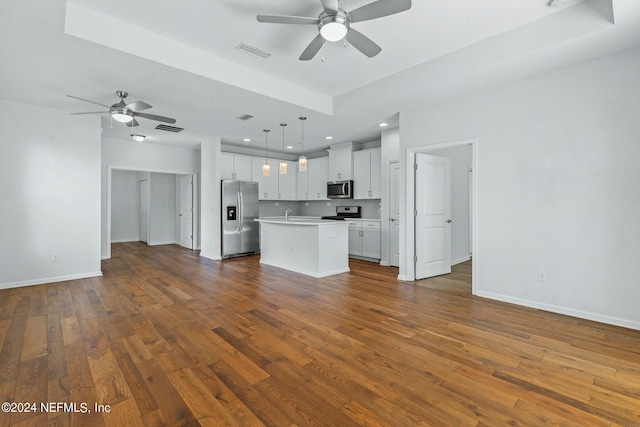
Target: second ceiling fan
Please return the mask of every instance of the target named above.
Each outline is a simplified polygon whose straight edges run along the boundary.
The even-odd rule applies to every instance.
[[[257,15],[257,21],[265,23],[317,25],[320,33],[315,37],[303,52],[299,59],[303,61],[311,60],[321,48],[325,40],[335,42],[345,38],[351,45],[370,58],[375,56],[382,50],[380,46],[364,35],[351,27],[351,24],[383,17],[405,11],[411,8],[411,0],[378,0],[348,12],[340,8],[337,0],[321,0],[324,11],[316,18],[308,17],[269,15]]]

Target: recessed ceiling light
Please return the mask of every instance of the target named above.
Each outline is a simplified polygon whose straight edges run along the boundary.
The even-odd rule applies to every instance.
[[[245,142],[249,142],[252,140],[249,138],[244,138],[243,141]]]
[[[384,122],[383,122],[378,125],[381,127],[387,127],[388,125],[388,123]]]
[[[325,139],[327,140],[331,140],[334,138],[331,136],[326,136]]]
[[[293,146],[290,145],[285,148],[289,149],[293,149]]]

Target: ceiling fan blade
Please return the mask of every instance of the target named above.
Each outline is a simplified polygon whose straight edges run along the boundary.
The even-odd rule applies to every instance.
[[[309,17],[287,16],[261,15],[257,15],[257,21],[264,23],[290,24],[299,24],[306,25],[310,24],[315,25],[319,24],[319,19]]]
[[[337,12],[338,10],[338,0],[321,0],[324,10],[328,12]]]
[[[102,114],[109,113],[108,109],[107,111],[99,111],[91,112],[87,112],[69,113],[72,115],[77,115],[94,114]]]
[[[152,120],[168,123],[174,124],[176,121],[176,119],[166,117],[162,116],[144,113],[139,113],[135,112],[134,115],[136,117],[140,117]]]
[[[66,95],[67,97],[83,101],[102,106],[106,108],[110,108],[111,107],[97,102],[96,102],[85,99],[70,95]]]
[[[303,61],[307,61],[312,59],[323,46],[324,40],[322,36],[319,33],[311,42],[303,52],[299,58],[299,60]]]
[[[136,126],[139,126],[139,122],[134,118],[133,120],[125,124],[128,127],[132,128]]]
[[[126,109],[136,112],[152,108],[152,106],[142,101],[137,101],[126,105]]]
[[[351,23],[361,22],[395,14],[401,12],[405,11],[411,8],[412,4],[411,0],[379,0],[372,3],[365,5],[350,12],[348,12],[349,19]]]
[[[352,28],[350,28],[347,33],[346,38],[349,43],[364,54],[370,58],[375,56],[381,52],[382,48],[370,39]]]

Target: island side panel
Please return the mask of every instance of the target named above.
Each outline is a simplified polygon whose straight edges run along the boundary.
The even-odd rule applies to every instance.
[[[319,271],[325,276],[347,272],[349,271],[348,244],[348,224],[338,224],[319,228],[318,248],[319,258]]]
[[[262,222],[260,226],[261,244],[261,263],[287,269],[296,272],[316,277],[320,277],[318,262],[320,258],[318,251],[318,227],[313,225],[299,225]]]

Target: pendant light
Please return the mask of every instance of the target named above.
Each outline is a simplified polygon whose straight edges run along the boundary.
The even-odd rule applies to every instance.
[[[286,174],[287,172],[287,164],[286,160],[283,158],[282,159],[279,164],[279,173],[282,174]],[[284,131],[284,130],[287,125],[286,123],[281,123],[280,125],[282,128],[282,148],[283,156],[284,157],[285,148]]]
[[[301,139],[302,149],[302,153],[299,158],[298,163],[299,167],[299,171],[307,171],[307,159],[305,155],[304,154],[304,121],[308,118],[304,117],[298,117],[301,122],[302,135]]]
[[[270,164],[268,163],[267,156],[268,135],[270,131],[269,129],[264,129],[263,131],[265,134],[265,162],[262,169],[263,176],[269,176],[270,174]]]

